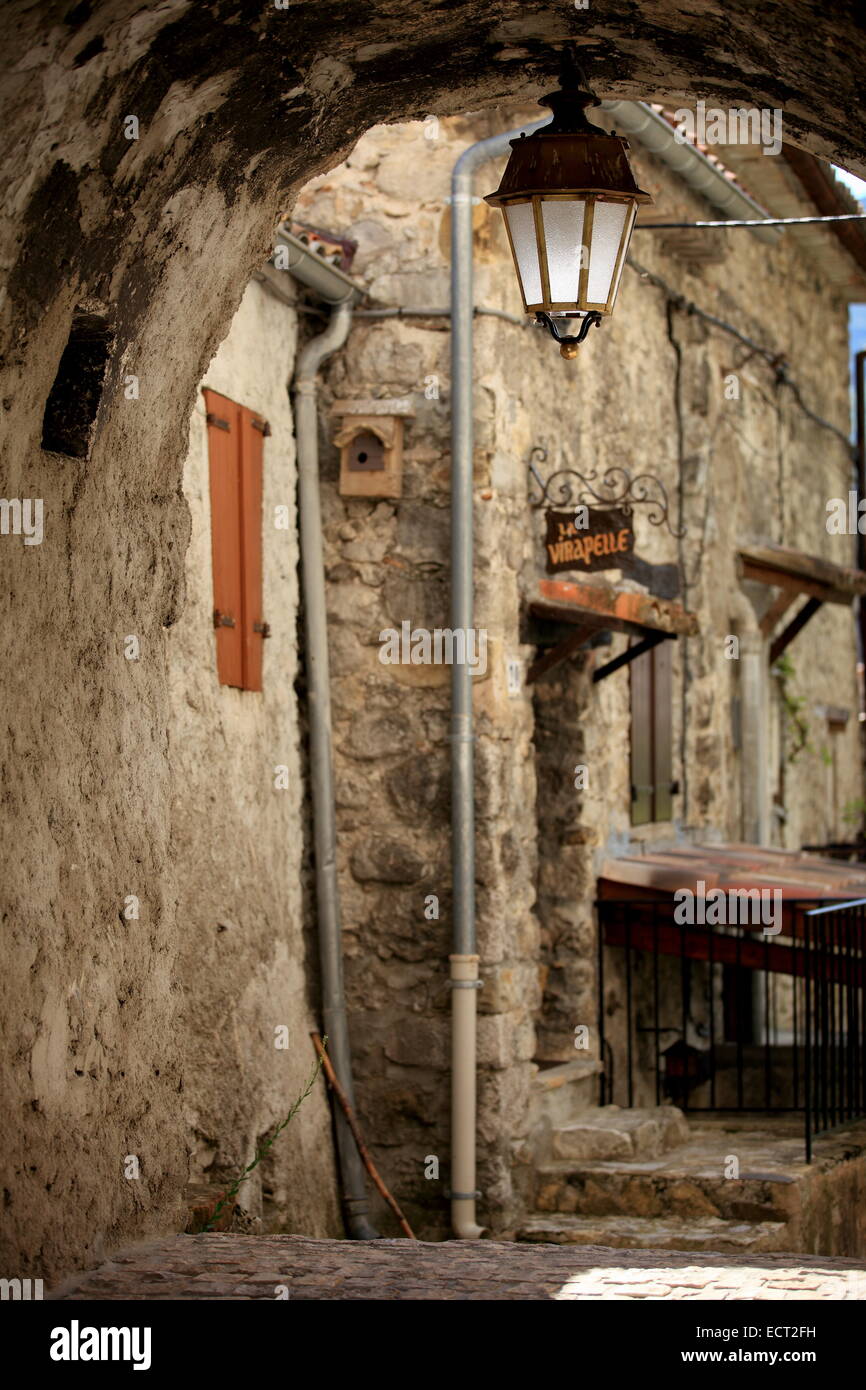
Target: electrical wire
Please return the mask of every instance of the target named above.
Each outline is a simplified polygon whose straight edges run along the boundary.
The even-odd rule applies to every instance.
[[[843,444],[853,458],[857,451],[842,430],[813,411],[804,401],[798,383],[790,376],[788,364],[783,354],[765,347],[741,332],[735,326],[704,309],[671,287],[659,276],[639,264],[632,256],[627,256],[627,263],[640,277],[662,291],[668,301],[683,312],[700,318],[733,337],[765,360],[774,372],[779,383],[788,387],[801,410],[814,424],[833,433]],[[417,307],[389,306],[381,308],[356,309],[352,317],[366,319],[450,317],[450,307]],[[476,306],[474,314],[494,316],[519,326],[533,328],[537,326],[530,318],[522,318],[503,310]],[[764,225],[760,222],[728,223],[653,224],[654,228],[664,226],[699,226]],[[801,219],[777,219],[782,222],[844,220],[831,218],[805,218]]]
[[[831,422],[818,415],[804,402],[799,385],[790,375],[789,367],[784,355],[762,345],[741,332],[735,326],[704,309],[671,287],[661,277],[642,266],[629,255],[626,262],[640,277],[662,291],[668,302],[683,312],[700,318],[736,339],[756,354],[762,357],[775,373],[777,381],[790,389],[795,400],[804,414],[816,425],[834,434],[843,443],[851,458],[856,457],[856,450],[847,435]]]
[[[634,231],[647,230],[658,230],[680,228],[725,228],[777,226],[862,220],[866,220],[866,213],[778,218],[769,217],[760,219],[681,222],[636,222]]]

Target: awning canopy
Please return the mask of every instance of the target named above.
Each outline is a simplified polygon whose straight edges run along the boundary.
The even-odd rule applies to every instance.
[[[626,652],[594,672],[593,679],[597,682],[664,639],[693,635],[698,631],[697,618],[677,604],[651,594],[624,590],[603,582],[590,583],[570,580],[541,579],[529,599],[529,611],[536,618],[546,622],[568,625],[574,630],[537,658],[526,677],[530,683],[571,655],[601,631],[614,631],[626,633],[641,639]]]
[[[781,889],[784,899],[839,901],[866,897],[866,863],[826,859],[806,852],[746,844],[729,844],[684,846],[646,854],[605,859],[598,880],[599,897],[669,895],[685,887],[695,892],[696,881],[703,881],[707,890],[719,888],[725,891],[753,888]]]
[[[823,971],[829,977],[866,981],[859,916],[853,929],[837,927],[831,915],[822,929],[809,924],[825,920],[823,912],[814,920],[806,914],[818,906],[866,899],[866,864],[838,862],[801,852],[742,844],[692,846],[605,860],[598,881],[599,916],[605,944],[775,973],[803,975],[809,950],[820,950],[827,933],[838,942],[844,939],[847,955],[845,962],[825,961]],[[777,944],[774,938],[763,935],[763,914],[739,915],[742,931],[735,937],[728,928],[697,924],[678,925],[674,913],[674,893],[688,889],[698,900],[719,889],[724,894],[767,889],[767,902],[775,901],[773,889],[781,893],[781,934],[790,944]]]
[[[738,569],[741,580],[756,582],[779,590],[762,617],[760,626],[763,637],[770,637],[782,617],[802,594],[807,600],[787,625],[774,639],[770,648],[770,662],[775,661],[824,603],[848,605],[858,596],[866,593],[866,572],[836,564],[819,557],[771,543],[741,547],[738,552]]]

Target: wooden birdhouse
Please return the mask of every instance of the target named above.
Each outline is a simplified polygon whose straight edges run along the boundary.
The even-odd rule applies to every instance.
[[[334,437],[334,442],[341,452],[339,491],[341,495],[372,498],[399,498],[402,493],[403,420],[415,414],[409,399],[368,399],[335,401],[334,413],[342,418],[342,426]]]

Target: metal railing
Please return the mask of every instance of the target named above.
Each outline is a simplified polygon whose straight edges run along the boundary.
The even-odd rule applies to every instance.
[[[694,921],[676,922],[671,899],[600,899],[598,903],[598,987],[601,1072],[599,1101],[632,1107],[671,1101],[687,1112],[803,1113],[807,1162],[812,1160],[812,1137],[866,1116],[866,899],[847,902],[785,901],[781,921],[770,931],[754,916],[755,902],[741,899],[733,922],[707,923],[709,899],[695,899]]]

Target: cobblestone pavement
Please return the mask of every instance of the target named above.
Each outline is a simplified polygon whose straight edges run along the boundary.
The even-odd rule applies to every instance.
[[[292,1236],[207,1235],[170,1237],[122,1250],[96,1269],[70,1280],[51,1297],[76,1300],[206,1300],[293,1299],[460,1300],[699,1299],[767,1300],[866,1299],[866,1260],[785,1254],[741,1255],[519,1244],[487,1241],[431,1243],[391,1240],[363,1243]]]

